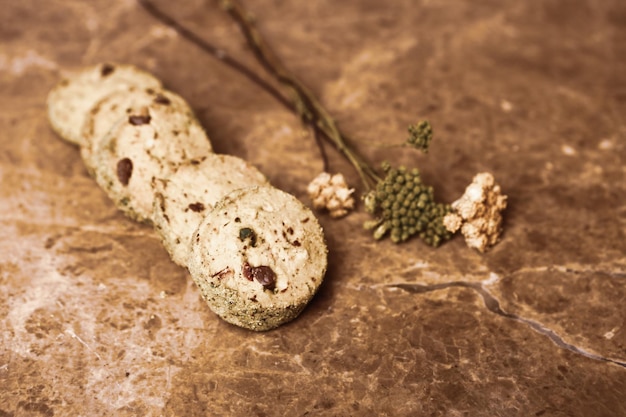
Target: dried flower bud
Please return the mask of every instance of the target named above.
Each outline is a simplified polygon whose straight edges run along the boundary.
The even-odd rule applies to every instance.
[[[354,207],[354,199],[352,196],[354,189],[348,187],[345,179],[342,174],[337,174],[333,175],[323,172],[316,177],[307,187],[307,191],[315,209],[326,209],[332,217],[336,218],[344,216],[350,212]]]
[[[418,235],[426,243],[432,246],[438,246],[450,237],[451,233],[446,230],[442,223],[442,219],[449,211],[449,205],[434,202],[433,188],[422,183],[418,169],[409,170],[404,167],[392,168],[389,163],[385,163],[382,168],[386,173],[384,180],[380,181],[375,189],[366,196],[365,201],[367,210],[371,213],[378,216],[375,222],[366,222],[364,227],[373,231],[374,238],[378,240],[388,234],[394,243],[404,242],[414,235]]]
[[[483,252],[490,246],[494,245],[498,240],[502,231],[502,211],[507,207],[507,197],[501,193],[500,186],[496,184],[493,175],[489,173],[478,173],[474,178],[472,183],[467,187],[463,196],[451,205],[452,211],[444,217],[443,223],[447,230],[453,233],[460,229],[465,238],[467,245]]]
[[[408,129],[409,133],[409,137],[406,142],[411,146],[424,152],[427,153],[432,139],[433,135],[432,127],[428,121],[421,121],[414,125],[410,125]]]

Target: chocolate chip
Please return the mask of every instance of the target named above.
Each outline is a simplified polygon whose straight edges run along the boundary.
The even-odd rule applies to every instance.
[[[119,180],[122,185],[127,186],[132,175],[133,165],[132,161],[128,158],[124,158],[119,160],[117,164],[117,176]]]
[[[260,265],[262,266],[252,267],[246,262],[243,266],[243,273],[244,277],[250,281],[255,280],[261,284],[262,284],[265,289],[272,290],[275,288],[276,275],[272,269],[268,266]]]
[[[114,72],[115,68],[115,66],[111,64],[104,64],[101,69],[101,76],[104,77],[108,76],[109,75]]]
[[[248,239],[250,240],[250,244],[253,248],[254,247],[256,246],[257,238],[256,234],[252,229],[248,227],[245,227],[240,229],[239,234],[239,238],[242,242]]]
[[[168,98],[161,94],[157,94],[154,100],[154,102],[160,104],[167,105],[171,104],[171,102]]]
[[[253,281],[254,277],[252,274],[252,268],[247,262],[243,264],[243,268],[242,271],[245,278],[249,281]]]
[[[204,211],[205,207],[204,204],[203,204],[199,202],[195,202],[197,203],[193,203],[189,204],[188,208],[195,212],[200,212]]]
[[[149,124],[151,119],[152,118],[148,115],[130,115],[128,120],[130,124],[134,125],[138,125]]]
[[[256,280],[257,281],[262,284],[264,288],[271,290],[275,289],[275,284],[276,276],[273,270],[268,266],[259,266],[253,268],[253,275]]]

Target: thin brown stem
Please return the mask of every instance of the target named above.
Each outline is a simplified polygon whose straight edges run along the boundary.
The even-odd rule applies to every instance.
[[[288,99],[276,88],[240,62],[230,56],[222,49],[206,41],[146,0],[137,0],[140,5],[150,14],[167,26],[172,28],[182,37],[244,76],[264,90],[284,106],[297,114],[312,127],[315,140],[319,149],[325,172],[329,170],[328,159],[321,138],[325,139],[334,145],[346,158],[352,164],[359,175],[367,191],[371,190],[380,179],[373,168],[349,146],[345,137],[338,128],[332,117],[316,98],[314,94],[285,68],[269,47],[249,18],[248,12],[235,0],[223,0],[222,5],[229,15],[238,25],[259,64],[281,84],[289,89],[295,98],[293,102]]]
[[[164,12],[160,10],[148,0],[137,0],[140,5],[150,14],[155,18],[167,26],[173,29],[181,36],[212,56],[243,75],[251,81],[259,86],[279,102],[291,111],[295,111],[294,105],[278,90],[243,64],[228,55],[224,50],[213,45],[201,38],[193,32],[182,25]]]
[[[314,126],[312,130],[313,130],[313,132],[314,138],[320,151],[320,157],[322,158],[323,166],[323,171],[326,172],[330,172],[329,167],[329,163],[327,155],[322,140],[322,136],[323,134],[319,129]]]
[[[370,190],[380,179],[375,172],[353,149],[349,147],[343,135],[330,115],[309,89],[289,72],[275,55],[251,21],[248,12],[235,0],[222,0],[223,7],[238,25],[258,61],[277,81],[291,89],[295,94],[297,102],[295,106],[303,119],[320,129],[326,139],[330,141],[349,161],[353,165],[363,182],[366,190]]]

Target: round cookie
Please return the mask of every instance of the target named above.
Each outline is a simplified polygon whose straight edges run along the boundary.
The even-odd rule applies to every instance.
[[[322,229],[312,212],[292,195],[270,186],[258,186],[239,190],[227,195],[206,216],[193,236],[190,255],[188,259],[188,268],[209,307],[224,320],[241,327],[258,331],[269,330],[294,319],[304,308],[319,288],[327,267],[327,250]]]
[[[82,131],[83,144],[80,149],[83,160],[90,174],[94,177],[96,165],[95,150],[99,145],[99,141],[106,139],[109,133],[127,120],[132,109],[138,109],[149,106],[153,106],[153,113],[159,109],[160,113],[172,114],[173,111],[195,119],[193,112],[184,99],[171,91],[151,88],[141,89],[134,88],[129,90],[117,90],[99,100],[88,113]],[[207,139],[209,148],[211,146]]]
[[[88,113],[95,104],[104,97],[118,90],[124,91],[149,88],[156,89],[161,89],[161,82],[150,74],[130,65],[109,64],[105,63],[86,68],[63,79],[52,89],[47,98],[47,103],[49,119],[54,130],[67,141],[83,146],[82,130]]]
[[[219,154],[210,154],[198,160],[192,160],[181,165],[170,175],[164,179],[155,179],[154,184],[156,195],[154,204],[153,223],[173,261],[182,266],[186,266],[186,262],[190,249],[191,239],[206,213],[210,212],[214,205],[226,195],[235,190],[256,185],[263,185],[268,184],[266,177],[254,167],[242,159],[234,156]]]
[[[204,131],[191,112],[183,112],[179,107],[156,102],[152,102],[146,106],[131,106],[123,119],[113,127],[103,139],[93,144],[93,157],[95,172],[95,179],[115,203],[119,209],[132,218],[139,221],[151,221],[154,199],[153,178],[167,177],[181,163],[208,155],[212,152],[210,143]]]

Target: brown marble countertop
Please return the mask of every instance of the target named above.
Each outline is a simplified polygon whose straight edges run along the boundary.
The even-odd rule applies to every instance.
[[[366,157],[377,165],[385,159],[419,168],[442,202],[456,200],[477,171],[491,171],[509,196],[502,242],[484,255],[467,248],[460,236],[435,250],[416,240],[400,245],[373,241],[361,225],[369,216],[361,209],[338,222],[320,213],[330,249],[330,267],[320,293],[297,320],[272,332],[254,333],[223,323],[207,307],[187,273],[172,263],[152,230],[122,216],[88,175],[76,148],[58,138],[48,126],[45,97],[64,72],[102,61],[129,62],[151,71],[192,104],[218,152],[239,155],[257,166],[276,185],[307,202],[306,185],[323,167],[310,131],[264,91],[155,20],[132,0],[0,1],[0,333],[0,416],[416,416],[626,416],[626,4],[621,0],[460,1],[398,0],[245,1],[263,32],[285,64],[313,90]],[[235,24],[213,1],[157,2],[159,6],[228,53],[260,71]],[[407,126],[422,118],[430,119],[436,134],[428,157],[387,145],[405,140]],[[327,146],[332,168],[358,187],[358,177],[341,157]]]

